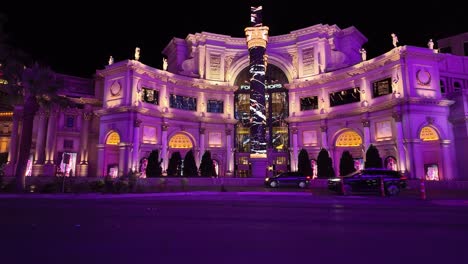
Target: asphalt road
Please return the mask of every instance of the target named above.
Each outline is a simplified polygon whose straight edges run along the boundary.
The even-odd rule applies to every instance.
[[[345,197],[333,196],[315,196],[308,193],[207,192],[203,193],[177,193],[138,195],[66,195],[8,196],[0,198],[0,263],[380,263],[468,263],[468,200],[419,200],[402,197],[356,196]]]

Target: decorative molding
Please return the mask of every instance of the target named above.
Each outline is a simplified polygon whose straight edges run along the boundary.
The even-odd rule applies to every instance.
[[[134,127],[140,127],[140,126],[142,122],[142,120],[138,119],[137,118],[134,122]]]
[[[361,124],[362,122],[363,127],[370,127],[370,120],[368,119],[361,119]]]
[[[91,120],[93,118],[94,114],[93,112],[83,112],[83,119],[87,121]]]
[[[393,117],[395,122],[401,122],[402,120],[402,116],[401,112],[398,112],[396,111],[392,113],[392,117]]]

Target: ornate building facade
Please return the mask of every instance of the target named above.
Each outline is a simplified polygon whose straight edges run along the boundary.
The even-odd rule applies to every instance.
[[[139,171],[142,158],[147,157],[152,150],[159,150],[163,169],[167,169],[169,157],[175,152],[185,153],[192,149],[199,164],[204,151],[210,151],[221,177],[263,177],[267,174],[297,169],[299,150],[306,149],[314,166],[319,152],[323,148],[329,152],[335,170],[338,175],[340,157],[344,151],[349,151],[356,160],[356,167],[362,167],[366,149],[372,144],[377,147],[386,167],[404,172],[411,178],[425,178],[435,180],[468,179],[462,172],[467,170],[468,158],[463,154],[468,145],[467,115],[468,111],[468,57],[442,53],[428,47],[398,46],[377,57],[366,60],[361,49],[367,39],[354,27],[341,29],[335,25],[320,24],[281,35],[265,37],[268,43],[262,61],[266,67],[264,79],[264,123],[266,154],[261,157],[254,155],[251,128],[256,105],[251,94],[252,78],[251,60],[246,39],[204,32],[188,35],[185,39],[173,38],[163,51],[168,69],[162,70],[145,65],[136,59],[115,62],[97,71],[94,81],[64,76],[64,87],[67,95],[82,105],[78,108],[39,113],[36,119],[31,157],[31,175],[52,175],[57,172],[76,176],[126,175],[130,171]],[[8,152],[7,174],[12,172],[16,158],[21,107],[16,107],[13,112],[3,110],[0,144],[0,152]],[[254,169],[260,158],[269,171]]]

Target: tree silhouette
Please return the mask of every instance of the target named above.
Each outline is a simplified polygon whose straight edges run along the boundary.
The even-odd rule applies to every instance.
[[[349,174],[355,171],[356,170],[354,166],[354,160],[350,152],[348,151],[344,151],[342,154],[340,161],[339,170],[339,172],[341,176]]]
[[[184,160],[183,176],[186,177],[194,176],[198,176],[198,171],[193,153],[193,151],[192,149],[186,153]]]
[[[373,144],[371,144],[368,149],[366,153],[366,155],[365,168],[383,168],[383,163],[378,150]]]
[[[146,169],[146,173],[147,177],[160,177],[162,174],[162,169],[161,164],[162,160],[163,159],[159,160],[159,154],[158,150],[153,150],[150,154],[148,158],[148,163]]]
[[[327,150],[323,148],[322,148],[319,153],[317,159],[317,177],[320,178],[324,178],[333,177],[334,175],[334,171],[332,165],[332,160],[329,156],[329,154]]]
[[[180,172],[181,164],[182,161],[180,152],[176,152],[172,153],[171,157],[170,157],[167,171],[167,175],[170,176],[180,176]]]
[[[207,177],[216,176],[216,174],[214,170],[213,162],[210,151],[205,151],[205,153],[203,154],[200,166],[200,172],[201,176]]]
[[[298,157],[298,172],[301,172],[303,175],[308,176],[312,176],[312,169],[311,164],[307,150],[303,149],[301,149],[301,150]]]

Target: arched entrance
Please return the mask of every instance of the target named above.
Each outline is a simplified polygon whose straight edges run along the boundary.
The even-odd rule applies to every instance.
[[[430,126],[425,126],[421,128],[419,134],[419,138],[422,142],[421,146],[423,166],[424,166],[424,174],[426,180],[433,180],[437,181],[441,179],[442,166],[441,157],[441,149],[440,138],[438,133],[434,127]],[[444,157],[449,159],[452,157]],[[416,164],[416,166],[422,166],[417,164]]]
[[[194,140],[192,139],[190,134],[183,132],[178,132],[171,137],[168,144],[169,147],[168,152],[168,159],[169,157],[167,172],[169,176],[181,176],[183,171],[183,167],[184,161],[185,156],[189,150],[194,149]]]
[[[119,133],[116,131],[111,131],[107,134],[105,142],[105,152],[104,157],[105,157],[104,161],[105,175],[114,178],[118,177],[119,169],[119,149],[118,145],[119,145],[121,141]]]
[[[333,162],[335,170],[339,168],[342,154],[346,151],[349,151],[354,160],[354,167],[358,170],[364,168],[363,159],[363,148],[362,143],[363,141],[361,136],[355,131],[351,129],[347,129],[340,132],[337,136],[335,142],[335,150],[333,156],[334,162]]]
[[[266,119],[265,136],[267,148],[272,151],[267,151],[267,167],[272,166],[275,173],[281,171],[286,171],[289,164],[289,127],[286,119],[289,115],[289,102],[288,91],[283,85],[289,82],[285,73],[276,65],[269,63],[265,75],[265,101]],[[251,155],[251,127],[253,120],[251,111],[250,88],[250,81],[251,77],[250,68],[246,67],[240,71],[235,80],[234,84],[240,87],[234,94],[234,116],[237,121],[235,128],[235,136],[234,140],[235,150],[235,176],[240,177],[264,177],[264,172],[258,175],[253,175],[252,170],[255,164],[255,155]]]

